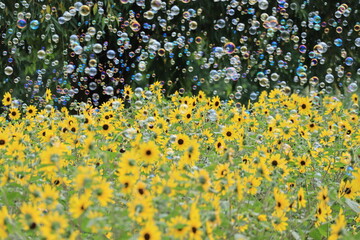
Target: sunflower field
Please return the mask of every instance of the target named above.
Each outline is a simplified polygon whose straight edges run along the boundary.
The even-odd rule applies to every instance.
[[[335,97],[319,95],[304,97],[295,94],[287,95],[281,90],[261,93],[258,102],[244,105],[230,101],[222,101],[217,97],[207,97],[201,92],[196,96],[191,97],[174,94],[170,100],[163,99],[161,83],[157,82],[144,90],[127,88],[122,98],[110,100],[97,108],[85,103],[77,105],[77,115],[70,115],[67,108],[56,110],[51,104],[51,97],[43,110],[31,105],[19,110],[13,107],[11,93],[6,93],[2,101],[6,108],[6,116],[1,118],[0,147],[1,155],[0,164],[0,239],[7,239],[272,239],[360,239],[360,170],[359,159],[360,126],[357,112],[358,96],[354,94],[348,106]],[[129,107],[125,107],[123,99],[128,99]]]

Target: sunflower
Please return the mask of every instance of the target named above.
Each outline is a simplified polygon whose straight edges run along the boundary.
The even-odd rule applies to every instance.
[[[108,121],[104,121],[100,124],[101,128],[101,133],[102,131],[103,135],[107,136],[110,133],[112,133],[114,128],[112,124]]]
[[[212,98],[211,103],[212,108],[216,109],[220,107],[221,104],[219,96],[216,96]]]
[[[41,199],[44,203],[46,208],[49,209],[55,209],[58,204],[58,202],[59,194],[57,190],[49,185],[45,185],[40,195]]]
[[[302,188],[300,188],[297,195],[298,204],[298,208],[305,208],[306,206],[307,201],[305,199],[304,189]]]
[[[200,152],[199,149],[200,145],[197,141],[193,140],[191,140],[189,146],[184,153],[179,162],[179,166],[182,165],[182,166],[185,164],[192,166],[198,161],[200,156]]]
[[[0,238],[2,239],[6,239],[8,235],[7,228],[6,224],[9,218],[10,218],[7,207],[6,206],[2,206],[0,209]]]
[[[328,240],[335,240],[339,239],[344,232],[343,231],[343,230],[346,226],[346,220],[344,214],[343,216],[343,211],[341,208],[338,217],[333,225],[331,225],[331,234]]]
[[[29,105],[26,109],[26,116],[29,117],[33,117],[35,116],[37,112],[37,108],[33,105]]]
[[[70,197],[69,204],[69,211],[74,219],[79,218],[92,204],[92,202],[90,200],[90,194],[88,193],[86,193],[82,195],[79,197],[76,193]]]
[[[121,155],[119,165],[120,171],[125,174],[126,173],[136,173],[138,170],[138,162],[136,157],[136,153],[132,150],[131,151],[127,151]]]
[[[139,240],[160,240],[161,238],[161,233],[157,226],[156,226],[155,222],[151,221],[148,221],[145,226],[141,231],[140,233]]]
[[[4,106],[7,106],[11,104],[12,102],[12,98],[10,93],[8,92],[6,92],[3,97],[2,102]]]
[[[339,191],[338,190],[338,195],[339,197],[343,197],[351,199],[353,199],[357,196],[357,192],[355,190],[355,181],[346,181],[342,180],[340,184]]]
[[[273,218],[272,225],[275,231],[277,231],[281,232],[286,230],[288,225],[287,220],[289,219],[286,217],[286,213],[281,211],[275,211],[272,215],[274,219]]]
[[[144,221],[152,219],[155,213],[155,210],[153,206],[150,198],[135,198],[131,201],[127,202],[128,216],[133,220],[139,223],[143,222]]]
[[[32,203],[26,204],[28,203],[23,203],[23,204],[20,208],[21,213],[20,220],[24,230],[32,230],[38,227],[41,220],[41,216],[40,218],[41,213],[39,209],[31,204]]]
[[[51,90],[47,88],[45,94],[45,101],[48,102],[52,100],[52,95]]]
[[[190,138],[185,134],[178,134],[174,143],[175,144],[175,148],[181,151],[182,150],[186,150],[188,147],[190,142]]]
[[[289,210],[289,206],[290,204],[288,199],[286,195],[287,194],[282,193],[278,188],[274,188],[274,196],[276,204],[275,205],[275,211],[278,212],[282,212],[287,211]]]
[[[214,144],[216,152],[221,155],[225,153],[226,149],[226,145],[223,139],[222,138],[218,138],[217,141],[216,140]]]
[[[235,125],[230,125],[232,126],[227,126],[222,129],[222,136],[223,136],[225,140],[231,141],[236,139],[237,137],[236,128],[235,130]]]
[[[270,170],[273,171],[277,169],[282,169],[286,168],[286,163],[285,159],[281,158],[280,154],[272,154],[268,160],[268,163],[270,167]]]
[[[317,196],[317,199],[322,202],[328,203],[330,201],[328,193],[328,188],[326,187],[321,187],[321,189]]]
[[[229,171],[229,163],[225,163],[227,164],[221,164],[216,167],[215,171],[215,175],[217,179],[224,178],[228,175]]]
[[[147,186],[144,182],[140,181],[138,182],[137,182],[133,190],[134,191],[133,195],[139,198],[143,198],[148,196],[149,194],[149,189],[148,191]]]
[[[0,133],[0,149],[5,148],[7,145],[8,144],[9,140],[8,134],[1,132]]]
[[[309,157],[310,156],[304,155],[297,157],[297,164],[299,168],[299,172],[302,173],[304,173],[306,169],[306,168],[310,166],[311,161]]]
[[[194,174],[195,179],[196,177],[196,182],[198,182],[201,187],[205,192],[208,191],[209,188],[211,184],[211,182],[209,174],[205,169],[200,169],[202,170],[196,171]]]
[[[302,115],[306,115],[310,113],[311,111],[311,105],[308,99],[306,98],[301,98],[298,104],[298,112]]]
[[[57,212],[49,212],[42,220],[41,234],[47,239],[55,239],[59,238],[61,234],[64,234],[68,226],[68,221],[64,215],[61,215]]]
[[[139,146],[138,155],[139,161],[141,161],[147,164],[152,164],[156,163],[159,159],[160,152],[157,146],[154,141],[148,141],[150,142],[143,143]]]
[[[20,118],[20,113],[18,109],[16,108],[10,108],[9,111],[9,118],[12,120],[16,120]]]
[[[122,193],[126,194],[130,194],[133,189],[134,186],[136,181],[135,177],[132,175],[124,174],[120,174],[118,178],[118,180],[120,183],[122,187],[121,190]]]
[[[96,197],[101,206],[106,207],[108,204],[113,202],[112,200],[113,194],[113,190],[110,186],[110,183],[104,180],[101,180],[93,189]]]
[[[201,221],[200,218],[190,218],[189,222],[188,223],[190,231],[190,235],[189,239],[197,240],[201,240],[202,238],[202,231],[200,229],[201,225]]]
[[[170,219],[170,222],[168,223],[169,229],[170,227],[169,235],[178,239],[182,239],[186,238],[187,234],[188,234],[190,229],[189,230],[188,220],[182,216],[178,216]]]
[[[358,102],[359,98],[357,94],[354,93],[351,97],[351,99],[354,104],[358,104]]]
[[[316,213],[315,216],[317,220],[315,223],[315,227],[316,225],[317,227],[322,223],[326,222],[328,217],[329,217],[332,211],[330,206],[326,203],[322,201],[320,201],[317,205],[316,209]]]

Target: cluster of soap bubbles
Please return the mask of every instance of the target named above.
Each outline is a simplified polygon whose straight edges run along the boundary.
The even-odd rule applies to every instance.
[[[293,1],[279,0],[275,1],[261,0],[198,1],[186,0],[175,1],[155,0],[63,1],[10,1],[0,0],[1,37],[4,73],[1,83],[29,101],[39,99],[46,88],[54,89],[53,102],[65,105],[74,100],[87,102],[97,105],[108,99],[121,97],[125,85],[144,88],[154,81],[163,81],[167,95],[177,90],[181,94],[195,93],[200,90],[239,101],[256,100],[261,91],[274,88],[281,88],[288,94],[306,89],[312,92],[332,93],[336,91],[343,94],[357,92],[360,73],[358,55],[360,44],[360,23],[357,18],[360,5],[359,1]]]

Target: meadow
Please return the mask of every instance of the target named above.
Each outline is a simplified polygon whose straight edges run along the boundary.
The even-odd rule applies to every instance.
[[[51,104],[51,97],[45,99],[49,103],[43,110],[31,105],[14,108],[11,93],[6,93],[1,103],[6,107],[7,115],[1,119],[0,146],[0,239],[250,239],[358,239],[360,235],[360,167],[358,95],[352,94],[350,107],[345,107],[340,100],[334,97],[320,95],[305,97],[295,94],[287,95],[281,90],[273,90],[269,93],[263,92],[256,103],[250,103],[246,106],[232,101],[222,101],[217,97],[206,97],[201,91],[196,97],[183,96],[177,92],[170,100],[163,99],[161,84],[157,82],[144,90],[126,87],[122,98],[111,100],[96,108],[83,102],[74,107],[78,114],[72,115],[66,107],[56,110]]]

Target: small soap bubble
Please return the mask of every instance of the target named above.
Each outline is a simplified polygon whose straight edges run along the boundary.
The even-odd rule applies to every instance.
[[[13,74],[13,68],[10,66],[6,66],[8,67],[5,67],[4,71],[5,75],[9,76]]]
[[[27,21],[24,19],[19,19],[17,22],[17,27],[20,29],[24,29],[27,25]]]

